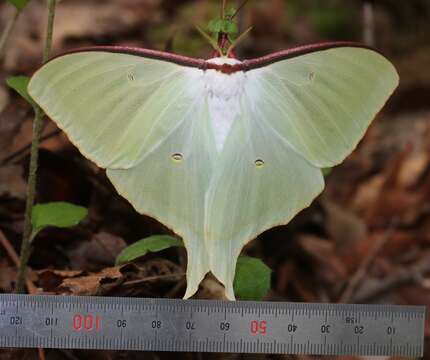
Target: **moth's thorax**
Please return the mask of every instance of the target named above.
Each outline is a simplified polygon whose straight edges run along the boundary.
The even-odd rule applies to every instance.
[[[246,79],[245,71],[238,71],[228,74],[218,70],[212,69],[207,69],[204,74],[204,88],[205,96],[207,100],[211,117],[211,121],[217,149],[220,153],[224,145],[234,120],[240,112],[240,99],[243,93]],[[210,63],[218,65],[236,65],[241,63],[239,60],[230,58],[214,58],[207,61]]]
[[[239,60],[235,58],[220,57],[216,57],[207,60],[208,63],[218,65],[226,65],[224,64],[233,65],[239,65],[243,63]]]

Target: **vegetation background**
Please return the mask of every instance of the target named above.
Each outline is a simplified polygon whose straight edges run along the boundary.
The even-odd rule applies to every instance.
[[[243,253],[260,258],[273,270],[271,291],[266,295],[266,300],[319,302],[354,302],[414,304],[430,305],[430,2],[426,0],[376,0],[368,2],[374,4],[374,43],[397,67],[401,80],[399,88],[378,117],[355,152],[326,177],[326,190],[309,208],[301,212],[290,224],[267,231],[245,248]],[[38,293],[59,294],[162,297],[181,297],[184,291],[185,252],[180,248],[173,248],[144,257],[133,265],[114,266],[115,257],[128,244],[153,234],[169,233],[162,225],[136,213],[128,203],[117,194],[101,170],[81,156],[50,120],[44,126],[36,202],[66,201],[89,207],[89,216],[79,225],[70,229],[46,229],[36,238],[31,263],[30,282]],[[53,55],[78,47],[90,45],[128,45],[176,52],[190,56],[207,57],[212,50],[194,28],[194,24],[204,25],[219,14],[221,1],[125,0],[62,0],[58,5],[54,30]],[[30,75],[40,66],[46,20],[46,1],[32,0],[19,17],[9,39],[0,70],[0,292],[13,292],[16,269],[10,246],[18,252],[22,233],[26,182],[33,115],[30,106],[5,85],[5,78],[16,73]],[[365,31],[364,0],[251,0],[239,15],[241,30],[251,25],[254,29],[238,49],[240,58],[250,58],[293,46],[327,40],[362,40]],[[99,359],[141,358],[156,359],[170,358],[171,354],[46,350],[44,355],[36,350],[5,350],[0,350],[0,358]],[[209,278],[203,285],[197,297],[219,297],[220,287]],[[210,354],[208,358],[282,359],[307,357]],[[0,0],[0,32],[14,13],[14,9],[6,0]],[[430,356],[430,321],[426,323],[426,354]],[[200,354],[176,354],[177,358],[200,359]]]

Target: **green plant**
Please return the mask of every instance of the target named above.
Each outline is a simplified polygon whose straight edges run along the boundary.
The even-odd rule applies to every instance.
[[[262,300],[270,288],[271,278],[271,270],[264,262],[257,258],[245,256],[239,256],[236,267],[235,279],[233,283],[235,294],[240,300]]]
[[[116,261],[117,265],[133,261],[140,257],[144,256],[149,252],[156,252],[164,250],[173,246],[183,246],[182,241],[174,237],[166,235],[155,235],[143,239],[138,241],[127,247],[117,256]]]
[[[14,90],[22,97],[33,107],[33,108],[35,112],[38,107],[38,106],[30,96],[27,91],[27,87],[29,82],[29,77],[28,77],[20,75],[18,76],[12,76],[7,78],[6,81],[7,85]]]
[[[270,288],[271,269],[259,259],[246,256],[240,256],[237,263],[234,284],[234,291],[237,298],[244,300],[261,300],[266,294]],[[126,248],[117,256],[116,263],[118,265],[133,261],[144,256],[149,252],[158,252],[172,247],[183,246],[182,241],[174,237],[166,235],[154,235],[136,242]]]
[[[32,216],[36,185],[36,177],[38,165],[39,143],[42,129],[44,113],[41,108],[32,101],[26,90],[26,85],[28,81],[25,77],[15,77],[9,79],[8,84],[26,99],[33,106],[35,114],[33,122],[33,131],[31,148],[28,180],[26,205],[24,219],[24,231],[21,245],[20,260],[20,265],[18,271],[16,285],[16,291],[19,293],[24,291],[25,273],[28,261],[31,251],[31,243],[33,231],[32,226]],[[43,64],[49,59],[52,43],[53,29],[55,13],[55,9],[57,0],[48,0],[48,15],[47,28],[45,40],[45,46],[43,52]],[[19,11],[26,5],[28,1],[16,0],[10,2],[14,4]]]
[[[10,4],[14,5],[18,11],[22,11],[26,6],[29,2],[31,0],[7,0]]]
[[[218,56],[225,56],[229,57],[232,51],[243,38],[250,32],[252,28],[249,28],[237,37],[239,30],[234,18],[241,8],[246,4],[248,0],[243,1],[238,9],[232,8],[226,9],[226,1],[224,0],[222,7],[221,16],[220,18],[212,19],[207,26],[208,34],[199,27],[197,25],[196,27],[203,37],[208,41],[218,54]]]
[[[50,203],[38,204],[32,207],[32,215],[31,219],[32,227],[31,240],[42,230],[47,227],[51,227],[68,228],[77,225],[81,220],[87,216],[88,210],[84,207],[65,202],[54,202]]]
[[[14,6],[16,7],[15,12],[11,18],[9,20],[0,36],[0,60],[3,55],[4,50],[9,37],[13,29],[20,14],[23,10],[30,0],[7,0],[7,3],[8,2]]]

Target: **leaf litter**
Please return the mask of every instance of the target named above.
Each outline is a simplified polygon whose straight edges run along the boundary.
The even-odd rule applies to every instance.
[[[356,151],[341,165],[333,169],[326,179],[326,189],[310,208],[302,212],[288,225],[267,231],[245,247],[244,254],[262,259],[272,270],[272,286],[266,300],[335,302],[343,299],[352,302],[422,304],[430,308],[430,234],[430,105],[421,99],[430,87],[430,77],[422,75],[423,64],[427,64],[430,50],[417,42],[411,45],[407,55],[392,55],[399,68],[402,84],[394,98],[372,126]],[[137,214],[128,203],[116,194],[103,173],[81,156],[51,122],[46,121],[44,134],[55,133],[42,144],[40,178],[37,201],[68,201],[89,208],[88,219],[71,229],[45,229],[35,239],[31,276],[36,292],[44,294],[161,297],[181,298],[185,289],[186,254],[182,248],[170,248],[158,253],[149,253],[134,263],[115,266],[115,259],[127,245],[152,235],[172,233],[156,221]],[[122,0],[90,1],[77,0],[60,2],[54,44],[54,54],[79,46],[99,44],[120,44],[141,46],[163,50],[168,41],[176,52],[184,42],[180,36],[187,33],[186,54],[204,56],[204,45],[188,25],[191,9],[196,23],[205,23],[211,7],[192,2],[182,5],[174,2]],[[27,147],[31,138],[31,108],[2,84],[0,88],[0,229],[15,250],[19,249],[22,227],[28,153]],[[242,50],[249,58],[279,48],[318,39],[315,30],[307,21],[293,19],[293,9],[290,21],[298,22],[290,32],[291,40],[282,36],[286,22],[280,14],[286,11],[282,1],[272,1],[264,9],[257,5],[248,15],[256,22],[252,36],[257,48],[244,43]],[[17,74],[31,75],[40,60],[44,3],[34,1],[28,5],[18,23],[0,72],[0,79]],[[82,359],[94,356],[101,359],[134,358],[140,355],[132,352],[51,351],[46,352],[49,359]],[[0,292],[9,292],[13,290],[16,267],[9,254],[0,245]],[[197,297],[222,298],[222,288],[213,277],[207,276]],[[14,352],[2,349],[0,358],[38,358],[37,351],[25,350]],[[163,354],[147,353],[148,359],[164,358]],[[430,322],[426,325],[427,347],[429,351]],[[177,358],[194,358],[189,354],[177,354]],[[226,358],[222,353],[210,358]],[[12,155],[11,161],[1,162]],[[261,355],[261,359],[274,358]],[[235,359],[242,356],[228,355]]]

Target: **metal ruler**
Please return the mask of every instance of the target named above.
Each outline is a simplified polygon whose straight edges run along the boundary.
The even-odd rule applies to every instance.
[[[186,300],[106,297],[89,297],[0,294],[0,347],[37,347],[48,348],[170,351],[308,354],[329,355],[384,355],[418,357],[423,355],[425,308],[420,306],[324,304],[300,303]]]

